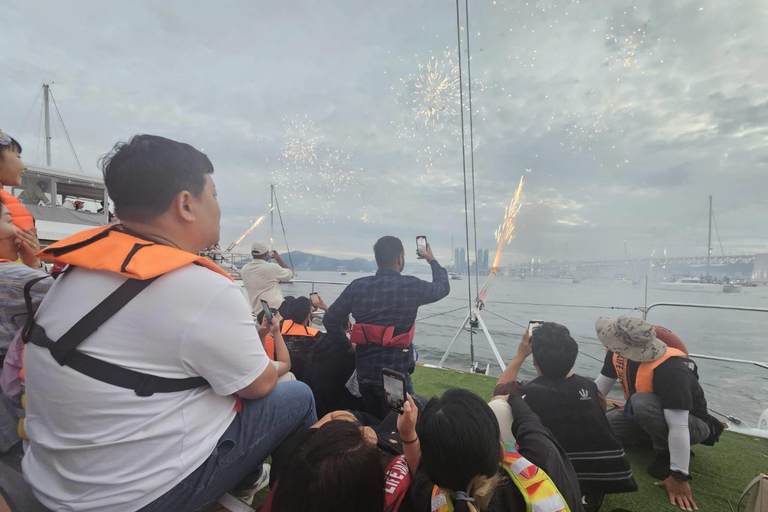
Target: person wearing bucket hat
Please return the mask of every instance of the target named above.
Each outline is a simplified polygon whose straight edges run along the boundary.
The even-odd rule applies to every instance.
[[[599,318],[596,323],[596,331],[599,339],[608,350],[601,373],[595,381],[600,391],[607,395],[617,379],[621,382],[626,402],[623,410],[615,409],[608,413],[609,424],[624,446],[651,444],[657,456],[648,469],[649,473],[662,481],[656,484],[666,489],[671,503],[686,511],[696,509],[689,481],[690,446],[699,443],[713,446],[722,431],[722,425],[708,413],[706,398],[699,382],[697,370],[689,367],[690,361],[685,352],[667,345],[657,337],[656,328],[641,318],[622,316],[617,319]]]
[[[240,273],[247,293],[251,303],[252,312],[258,314],[262,309],[260,301],[266,299],[270,308],[279,309],[284,300],[280,284],[291,280],[295,275],[293,271],[282,259],[277,251],[270,251],[269,245],[264,242],[258,241],[253,243],[251,253],[253,260],[242,267]],[[274,259],[275,263],[268,262],[270,257]]]

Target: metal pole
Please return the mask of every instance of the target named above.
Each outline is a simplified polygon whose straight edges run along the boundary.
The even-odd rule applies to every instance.
[[[274,185],[270,183],[270,250],[274,249],[273,248],[274,234],[274,210],[275,204],[274,200],[275,194],[274,189]]]
[[[712,216],[712,196],[709,196],[709,227],[708,232],[707,255],[707,261],[706,274],[709,278],[710,266],[711,241]]]
[[[452,347],[457,340],[459,336],[469,321],[470,320],[471,312],[467,314],[465,319],[459,328],[456,334],[452,340],[443,356],[438,364],[438,368],[442,368],[450,352]]]
[[[44,119],[45,133],[46,155],[46,165],[50,167],[51,165],[51,140],[50,127],[49,104],[49,84],[43,84],[44,100]]]
[[[506,365],[503,360],[488,330],[484,321],[479,312],[478,312],[476,316],[485,335],[497,360],[502,371],[506,370]]]

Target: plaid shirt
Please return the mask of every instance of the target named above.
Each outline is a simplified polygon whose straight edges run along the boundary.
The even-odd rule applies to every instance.
[[[433,260],[431,264],[433,278],[431,283],[412,276],[405,276],[392,270],[379,270],[376,275],[357,279],[345,289],[324,315],[324,324],[330,336],[334,339],[344,335],[343,329],[350,312],[357,323],[384,326],[394,326],[394,336],[409,332],[416,319],[419,306],[436,302],[448,295],[450,286],[446,270]],[[381,369],[388,368],[407,374],[413,373],[414,360],[410,349],[386,348],[375,345],[358,345],[356,351],[356,367],[359,382],[381,385]]]

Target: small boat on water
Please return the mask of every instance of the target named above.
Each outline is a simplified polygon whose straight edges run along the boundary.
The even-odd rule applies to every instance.
[[[345,267],[341,266],[337,268],[337,273],[338,271],[339,275],[347,275],[348,273],[347,269]]]
[[[728,283],[728,284],[723,285],[722,291],[725,293],[741,293],[742,289],[742,286],[735,284]]]
[[[450,280],[462,280],[462,278],[461,274],[460,274],[454,270],[449,270],[448,272]]]

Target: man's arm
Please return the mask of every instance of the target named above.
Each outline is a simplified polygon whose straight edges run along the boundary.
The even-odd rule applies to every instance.
[[[425,259],[430,265],[432,269],[432,283],[420,280],[421,286],[420,290],[421,292],[422,304],[428,304],[436,302],[447,296],[450,291],[450,285],[447,272],[437,261],[432,253],[431,246],[427,243],[427,251],[418,259]]]
[[[332,340],[342,339],[346,339],[345,327],[348,321],[348,318],[351,312],[351,306],[352,292],[349,291],[352,285],[348,285],[332,305],[328,308],[323,317],[323,324]]]
[[[517,381],[519,372],[525,360],[532,352],[529,340],[529,333],[527,328],[518,347],[517,352],[513,359],[498,380],[494,388],[494,395],[503,395],[514,394],[520,396],[524,393],[521,384]]]
[[[618,378],[613,362],[613,352],[607,351],[603,367],[599,375],[595,380],[595,383],[601,393],[606,397]]]

